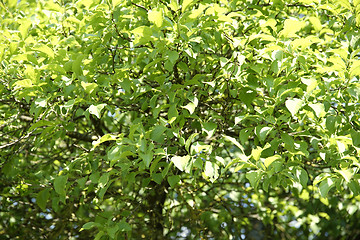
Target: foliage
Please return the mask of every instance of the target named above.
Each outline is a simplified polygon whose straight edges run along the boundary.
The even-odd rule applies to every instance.
[[[253,1],[239,0],[182,0],[111,0],[41,0],[3,0],[0,5],[2,17],[0,31],[0,149],[0,233],[1,239],[149,239],[355,239],[360,236],[359,214],[360,88],[359,78],[360,70],[359,50],[360,0],[332,0]]]

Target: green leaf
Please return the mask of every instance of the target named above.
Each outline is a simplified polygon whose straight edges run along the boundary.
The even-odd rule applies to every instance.
[[[246,177],[249,181],[252,187],[255,189],[258,187],[259,181],[261,178],[261,174],[257,171],[250,171],[246,173]]]
[[[84,230],[88,230],[95,227],[99,227],[99,223],[91,222],[87,222],[89,223],[85,223],[80,230],[80,231]]]
[[[102,109],[107,105],[105,104],[99,104],[97,105],[91,105],[88,109],[89,113],[95,115],[99,120],[101,117],[101,113]]]
[[[106,228],[107,232],[111,239],[114,239],[116,234],[119,230],[119,225],[117,224],[111,227],[108,227]]]
[[[130,224],[126,222],[126,218],[123,218],[118,225],[119,232],[120,231],[122,232],[127,231],[131,231],[132,228],[131,228]]]
[[[176,175],[171,175],[173,176],[170,176],[167,178],[171,188],[175,187],[180,181],[180,176]]]
[[[41,211],[45,211],[48,199],[49,199],[50,193],[50,189],[46,188],[47,189],[44,189],[38,193],[36,200],[37,205],[43,210]]]
[[[202,130],[206,132],[208,136],[208,138],[211,138],[215,132],[217,127],[217,124],[212,122],[204,122],[206,123],[202,123]]]
[[[255,132],[258,137],[259,138],[261,142],[265,140],[268,134],[271,132],[272,128],[271,127],[267,127],[259,126],[255,128]]]
[[[105,173],[99,178],[98,183],[98,184],[100,188],[104,188],[107,183],[108,183],[109,179],[109,173]]]
[[[62,175],[55,177],[54,182],[54,188],[56,192],[60,195],[65,196],[66,194],[66,190],[65,192],[66,185],[68,178],[68,176],[66,175]]]
[[[190,160],[191,159],[189,155],[185,155],[187,156],[175,156],[171,158],[171,160],[174,164],[180,171],[184,171],[186,166],[187,166]]]
[[[295,98],[291,99],[290,99],[285,102],[285,104],[287,108],[293,116],[299,111],[302,106],[303,102],[303,100]]]
[[[74,62],[73,60],[72,67],[72,71],[78,75],[76,76],[80,76],[83,75],[82,68],[81,69],[83,58],[84,60],[84,55],[82,54],[78,54],[78,55]]]
[[[21,22],[21,23],[19,27],[19,29],[21,36],[23,40],[27,37],[28,33],[28,31],[32,23],[31,24],[31,20],[25,19],[22,21]]]
[[[93,149],[100,145],[102,143],[108,141],[114,141],[118,139],[117,137],[111,134],[106,134],[104,135],[99,139],[93,142]]]
[[[360,147],[360,132],[358,132],[354,130],[351,132],[351,134],[352,142],[355,147]]]
[[[267,169],[273,162],[277,160],[281,160],[281,156],[279,155],[273,155],[275,156],[268,157],[264,160],[264,164]]]
[[[172,10],[176,12],[179,8],[178,1],[179,0],[170,0],[170,4],[167,5],[172,9],[170,10]]]
[[[336,127],[335,129],[336,117],[334,116],[328,116],[326,119],[326,127],[328,131],[332,134],[335,133]]]
[[[282,141],[286,144],[285,146],[287,150],[294,151],[295,149],[295,143],[293,139],[290,135],[286,133],[282,133],[281,136]]]
[[[244,148],[235,138],[225,135],[223,135],[224,140],[229,141],[239,148],[242,152],[243,154],[244,152]]]
[[[162,142],[162,141],[164,138],[163,134],[167,129],[167,128],[161,125],[157,125],[151,132],[151,139],[154,141],[158,142]]]
[[[331,178],[327,178],[325,179],[319,184],[319,188],[321,196],[325,198],[327,195],[329,191],[333,186],[334,188],[334,182]]]
[[[299,179],[301,185],[305,188],[306,188],[308,181],[308,176],[307,172],[303,169],[296,169],[296,173],[295,173],[297,178]]]
[[[309,20],[312,25],[313,25],[314,29],[316,32],[320,32],[321,28],[322,30],[322,26],[321,22],[318,17],[309,17]]]
[[[39,46],[33,48],[33,50],[42,52],[43,53],[44,53],[51,58],[54,58],[55,55],[53,50],[47,46],[43,44]]]
[[[173,63],[177,62],[176,61],[179,57],[179,53],[175,51],[167,51],[168,59]]]
[[[200,134],[198,133],[194,133],[192,134],[191,134],[189,138],[186,140],[185,144],[185,148],[187,152],[190,152],[190,145],[195,137]]]
[[[144,162],[146,167],[148,168],[149,167],[151,162],[153,159],[154,154],[152,150],[148,150],[145,154],[141,153],[139,153],[139,155]]]

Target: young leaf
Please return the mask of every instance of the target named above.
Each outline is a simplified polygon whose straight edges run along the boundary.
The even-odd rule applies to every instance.
[[[186,167],[190,160],[190,156],[188,155],[184,156],[175,156],[171,158],[171,160],[174,164],[179,170],[184,171]]]
[[[295,99],[290,99],[285,102],[285,104],[287,108],[293,116],[299,111],[302,106],[303,102],[301,99],[293,98]]]
[[[211,182],[214,182],[219,176],[219,171],[218,173],[219,166],[215,163],[208,161],[205,162],[204,174],[208,177]]]
[[[162,10],[160,8],[159,10],[153,9],[155,10],[150,10],[148,13],[148,17],[149,21],[153,23],[158,27],[160,28],[162,26],[164,17],[163,14]]]
[[[88,109],[89,113],[95,115],[99,120],[101,117],[101,110],[107,105],[105,104],[97,104],[99,105],[94,106],[96,105],[91,105]]]

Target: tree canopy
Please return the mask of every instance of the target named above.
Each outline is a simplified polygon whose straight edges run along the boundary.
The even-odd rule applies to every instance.
[[[0,239],[281,239],[358,239],[360,235],[360,161],[360,81],[360,0],[354,0],[179,0],[26,0],[1,0],[0,9]]]

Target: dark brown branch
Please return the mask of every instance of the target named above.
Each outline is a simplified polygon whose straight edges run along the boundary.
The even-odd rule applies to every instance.
[[[143,6],[140,5],[135,3],[131,3],[131,4],[144,10],[148,12],[149,10]]]
[[[76,132],[67,132],[66,135],[72,138],[87,142],[92,142],[98,139],[99,138],[93,135],[89,135],[83,134]]]

